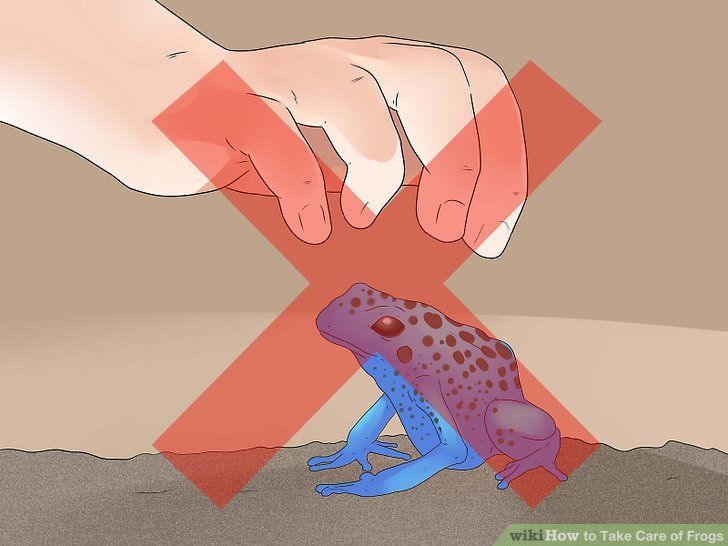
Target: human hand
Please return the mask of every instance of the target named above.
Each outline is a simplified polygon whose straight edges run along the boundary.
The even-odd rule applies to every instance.
[[[265,193],[267,187],[281,199],[283,215],[291,229],[304,241],[315,243],[325,240],[330,230],[324,183],[317,163],[297,125],[321,127],[347,168],[340,203],[346,220],[355,227],[367,228],[403,183],[404,169],[401,138],[405,137],[424,166],[420,179],[417,200],[417,217],[424,231],[445,242],[461,239],[482,256],[497,257],[505,249],[527,195],[526,159],[520,112],[503,73],[491,59],[471,51],[385,37],[361,39],[331,39],[247,52],[229,52],[226,61],[291,129],[291,143],[261,152],[264,162],[277,152],[275,164],[286,174],[268,176],[253,168],[229,187],[242,192]],[[256,139],[249,139],[252,164],[256,164]],[[395,111],[405,134],[398,133],[393,117]],[[251,127],[250,134],[261,130]]]
[[[329,39],[252,51],[229,51],[218,46],[152,1],[138,4],[133,12],[116,3],[51,4],[39,20],[32,7],[17,3],[0,24],[5,39],[0,64],[6,82],[0,90],[0,120],[73,149],[133,189],[161,196],[186,195],[227,187],[238,191],[276,195],[286,223],[302,241],[315,244],[326,240],[331,229],[322,171],[299,127],[321,127],[347,168],[341,198],[343,215],[354,227],[367,228],[403,183],[404,170],[401,138],[406,138],[424,167],[418,184],[417,217],[424,231],[443,241],[463,240],[481,256],[498,257],[507,244],[527,195],[526,161],[520,113],[502,70],[489,58],[468,50],[394,38]],[[220,64],[229,66],[255,93],[239,96],[239,104],[204,126],[205,135],[195,139],[213,164],[216,181],[190,162],[152,121]],[[254,124],[244,116],[251,101],[266,105],[290,130],[285,144],[270,139],[269,124]],[[399,116],[405,135],[398,134],[392,112]],[[25,47],[39,37],[37,48]]]

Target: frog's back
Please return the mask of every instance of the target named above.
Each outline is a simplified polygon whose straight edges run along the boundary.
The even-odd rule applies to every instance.
[[[523,400],[517,361],[512,348],[502,340],[491,337],[478,327],[460,323],[431,306],[417,302],[416,306],[408,305],[411,315],[408,319],[409,326],[418,331],[418,335],[408,337],[418,343],[417,351],[422,371],[439,378],[448,404],[455,403],[456,413],[467,414],[467,409],[478,409],[481,414],[488,402],[499,399]]]

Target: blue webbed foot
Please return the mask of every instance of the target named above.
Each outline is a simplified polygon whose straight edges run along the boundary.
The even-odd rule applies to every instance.
[[[331,455],[327,456],[312,457],[308,462],[309,470],[316,471],[333,469],[345,466],[354,461],[359,462],[365,472],[369,472],[372,468],[367,456],[371,453],[404,460],[406,461],[410,459],[410,455],[397,450],[397,444],[392,442],[385,442],[377,440],[367,445],[361,445],[349,442],[343,448]]]

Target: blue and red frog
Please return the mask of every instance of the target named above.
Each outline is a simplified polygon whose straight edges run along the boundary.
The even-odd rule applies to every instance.
[[[504,342],[490,337],[480,329],[453,321],[437,310],[423,303],[399,299],[360,282],[329,304],[317,317],[316,324],[323,338],[351,351],[382,391],[382,395],[349,432],[346,445],[333,455],[309,459],[309,469],[314,471],[337,468],[358,461],[364,471],[358,481],[338,484],[320,484],[316,490],[324,496],[347,493],[362,496],[378,496],[413,488],[443,469],[467,470],[476,468],[493,455],[501,453],[513,459],[496,477],[499,489],[506,489],[509,483],[527,471],[542,466],[563,482],[567,477],[554,464],[560,445],[560,432],[549,414],[525,400],[521,388],[516,359],[511,348]],[[378,441],[379,434],[396,413],[410,440],[421,456],[412,460],[393,443]],[[401,463],[372,475],[367,456],[371,453],[403,459]]]

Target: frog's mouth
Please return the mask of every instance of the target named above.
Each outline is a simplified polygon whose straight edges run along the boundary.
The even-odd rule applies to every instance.
[[[331,334],[324,331],[320,331],[322,337],[335,344],[351,351],[356,355],[366,360],[374,356],[374,355],[367,352],[352,343],[337,337]]]

